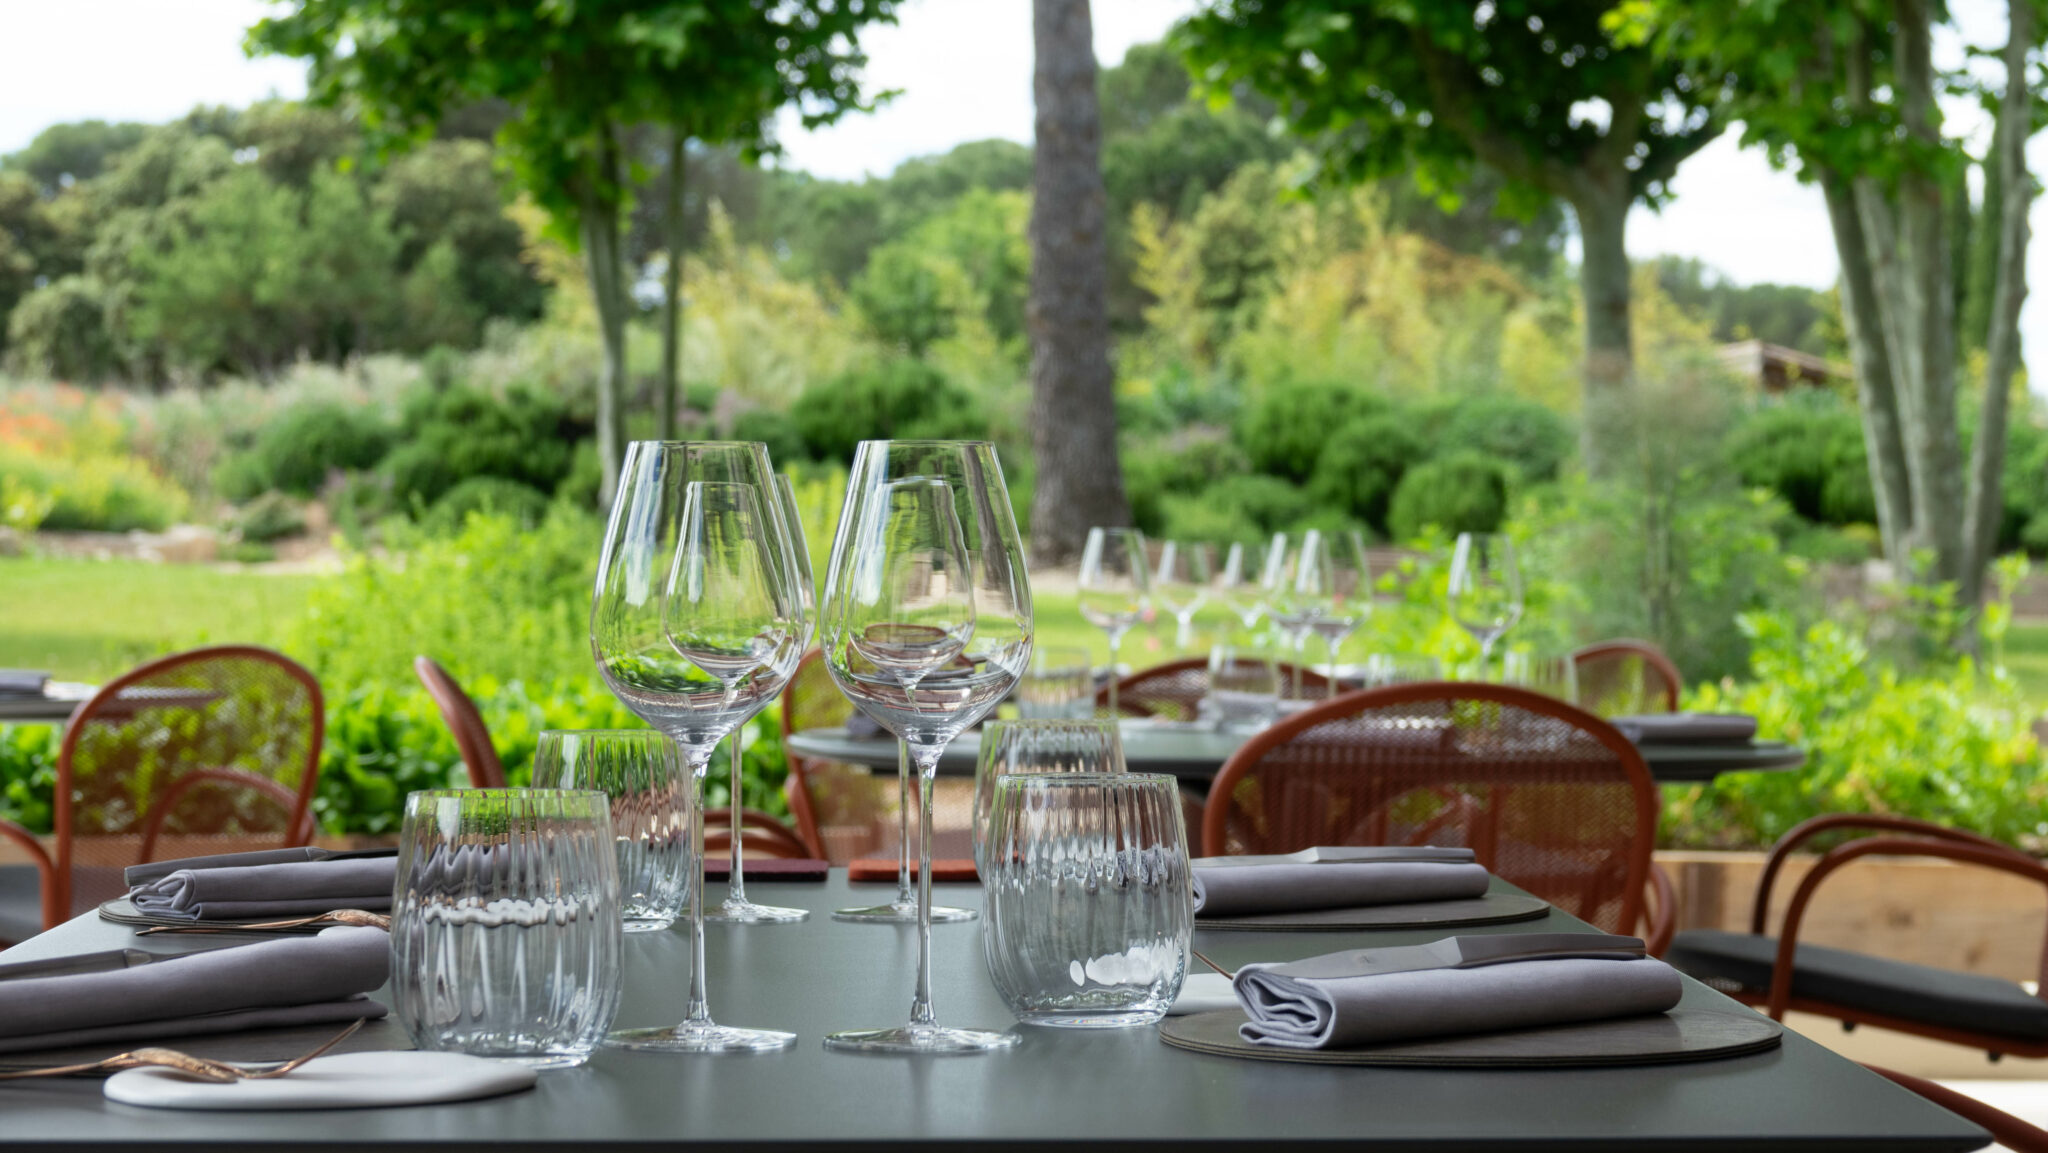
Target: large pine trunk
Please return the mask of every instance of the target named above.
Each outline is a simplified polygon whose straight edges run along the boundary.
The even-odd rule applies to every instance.
[[[685,136],[680,128],[672,130],[668,156],[668,183],[663,225],[667,257],[664,285],[663,321],[657,426],[657,438],[663,440],[674,440],[679,393],[682,312],[681,307],[682,274],[685,243],[684,228]]]
[[[1032,432],[1037,474],[1031,513],[1031,552],[1034,563],[1059,565],[1077,557],[1089,527],[1129,525],[1130,513],[1118,464],[1107,298],[1106,198],[1100,167],[1100,126],[1089,0],[1034,0],[1036,140],[1030,237],[1032,265],[1027,319],[1031,346]]]
[[[1631,201],[1624,170],[1617,169],[1616,188],[1593,187],[1591,183],[1571,200],[1582,243],[1580,282],[1585,323],[1585,350],[1582,423],[1582,458],[1589,476],[1607,476],[1628,453],[1634,438],[1633,348],[1630,306],[1630,269],[1625,240],[1626,219]]]
[[[596,436],[602,472],[601,502],[608,507],[617,489],[624,448],[622,407],[626,377],[625,334],[627,311],[618,203],[601,192],[598,181],[586,181],[578,191],[581,236],[600,330],[602,359],[597,391]],[[608,139],[596,162],[617,168],[617,149]]]

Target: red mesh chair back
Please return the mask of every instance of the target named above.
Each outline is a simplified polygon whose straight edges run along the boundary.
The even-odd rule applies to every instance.
[[[1210,681],[1207,658],[1187,658],[1140,670],[1121,679],[1117,685],[1119,717],[1150,717],[1178,721],[1195,721],[1201,700],[1209,693]],[[1277,665],[1282,698],[1296,699],[1295,684],[1300,684],[1299,699],[1321,700],[1328,696],[1329,679],[1318,672],[1283,662]],[[1104,686],[1096,695],[1096,714],[1105,715],[1108,705],[1108,686]]]
[[[1275,725],[1256,736],[1228,761],[1214,781],[1204,814],[1203,842],[1206,855],[1283,853],[1320,845],[1432,845],[1470,847],[1493,873],[1610,932],[1630,932],[1641,917],[1650,869],[1657,808],[1654,786],[1638,750],[1611,725],[1571,705],[1515,687],[1433,681],[1351,693]]]
[[[74,915],[125,891],[120,872],[126,865],[185,856],[306,844],[313,833],[309,810],[324,733],[323,697],[313,674],[280,653],[252,646],[221,646],[160,657],[108,683],[74,712],[59,746],[54,812],[58,904]]]
[[[1678,699],[1684,683],[1678,668],[1662,650],[1647,641],[1620,638],[1586,646],[1572,652],[1579,700],[1587,710],[1604,717],[1678,711]]]
[[[421,654],[414,659],[415,672],[428,691],[455,740],[473,788],[500,788],[506,785],[505,773],[481,715],[473,700],[453,677],[433,660]]]

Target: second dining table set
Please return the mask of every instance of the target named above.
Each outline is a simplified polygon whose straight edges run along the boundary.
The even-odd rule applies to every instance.
[[[678,1103],[604,1095],[605,1079],[539,1080],[582,1124],[524,1106],[469,1106],[453,1121],[362,1128],[382,1144],[458,1136],[508,1145],[666,1138],[1190,1140],[1352,1139],[1464,1148],[1626,1141],[1677,1149],[1798,1141],[1812,1148],[1970,1149],[1983,1143],[1974,1127],[1860,1073],[1665,965],[1633,931],[1646,922],[1648,775],[1634,743],[1573,707],[1510,686],[1427,683],[1344,695],[1237,739],[1263,750],[1273,770],[1219,775],[1197,850],[1175,774],[1135,771],[1124,744],[1152,727],[1084,717],[989,721],[974,744],[973,856],[980,887],[934,907],[933,785],[950,743],[989,716],[1029,671],[1035,631],[1023,552],[993,447],[977,442],[873,441],[859,447],[824,581],[814,582],[790,491],[760,443],[638,442],[627,451],[599,566],[589,629],[600,675],[653,730],[543,733],[530,787],[411,793],[395,853],[295,848],[135,866],[126,895],[0,959],[0,1078],[103,1070],[109,1102],[193,1110],[457,1102],[535,1087],[535,1071],[588,1066],[641,1094],[652,1085],[603,1051],[736,1056],[676,1062]],[[707,900],[703,784],[715,745],[777,698],[814,644],[833,683],[865,717],[897,737],[920,793],[914,900],[863,906],[842,881],[786,907],[747,900],[737,819],[725,902]],[[802,1064],[813,1111],[756,1103],[754,1086],[788,1086],[777,1064],[737,1058],[792,1049],[795,1030],[719,1023],[710,1011],[712,984],[746,1011],[817,1025],[825,1052],[1004,1056],[910,1068],[987,1066],[996,1079],[913,1072],[913,1111],[884,1122],[849,1094],[872,1093],[875,1063]],[[287,1028],[320,1034],[370,1021],[339,1053],[257,1075],[146,1049],[85,1061],[80,1048]],[[910,942],[857,924],[915,925],[910,1010],[903,1024],[827,1020],[834,996],[867,1013],[876,976]],[[689,969],[681,1021],[646,1020],[659,972]],[[76,1097],[32,1099],[33,1133],[61,1145]],[[1123,1039],[1142,1035],[1242,1073],[1146,1057]],[[999,1005],[1019,1022],[941,1023],[937,992],[985,1014]],[[933,923],[979,922],[978,965],[951,929],[935,966]],[[192,1140],[280,1140],[274,1127],[187,1129]],[[1557,1101],[1631,1095],[1630,1085],[1658,1087],[1637,1103],[1563,1110]],[[1120,538],[1142,568],[1142,544],[1098,531],[1083,572]],[[1566,835],[1531,823],[1563,802],[1574,809]],[[1322,613],[1361,593],[1341,581]],[[1828,1105],[1802,1101],[1797,1086],[1825,1089]],[[647,1132],[649,1116],[688,1130]]]

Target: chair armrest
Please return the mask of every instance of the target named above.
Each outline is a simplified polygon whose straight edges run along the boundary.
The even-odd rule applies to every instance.
[[[1800,844],[1822,833],[1843,829],[1855,829],[1905,833],[1945,841],[1974,845],[2010,853],[2022,860],[2032,860],[2019,851],[1987,837],[1910,818],[1876,814],[1827,814],[1802,822],[1786,833],[1773,847],[1758,881],[1751,919],[1751,932],[1761,936],[1765,931],[1770,893],[1785,861]]]
[[[2001,871],[2041,884],[2048,892],[2048,868],[2018,852],[1994,843],[1989,847],[1977,844],[1926,840],[1909,837],[1870,837],[1843,844],[1825,854],[1795,890],[1779,935],[1767,1008],[1772,1019],[1782,1019],[1790,1001],[1797,936],[1804,914],[1821,882],[1836,871],[1861,857],[1907,855],[1936,857]],[[2048,951],[2043,952],[2043,990],[2048,992]]]
[[[1645,935],[1647,953],[1661,958],[1669,946],[1675,933],[1676,911],[1675,887],[1667,871],[1653,860],[1649,880],[1649,888],[1652,899],[1646,912],[1647,928]]]
[[[2048,1153],[2048,1132],[1985,1103],[1923,1078],[1872,1065],[1864,1065],[1866,1069],[1918,1094],[1930,1102],[1959,1115],[1989,1132],[1997,1144],[2016,1153]]]
[[[276,781],[236,769],[190,769],[167,789],[152,808],[142,836],[139,860],[150,861],[163,823],[181,797],[195,786],[204,783],[220,783],[257,790],[281,804],[289,815],[297,808],[299,795]],[[298,821],[285,831],[284,848],[309,843],[311,827],[309,805]]]
[[[0,837],[16,842],[28,852],[38,872],[43,927],[46,932],[65,921],[68,911],[63,906],[55,864],[35,836],[24,827],[12,821],[0,819]]]

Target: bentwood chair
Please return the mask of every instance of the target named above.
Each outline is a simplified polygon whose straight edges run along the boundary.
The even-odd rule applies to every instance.
[[[1650,642],[1632,639],[1618,639],[1594,643],[1575,650],[1570,656],[1575,666],[1579,701],[1589,710],[1603,717],[1678,711],[1678,701],[1684,682],[1678,668],[1662,650]]]
[[[1152,718],[1180,721],[1195,721],[1201,700],[1209,693],[1210,682],[1207,658],[1186,658],[1140,670],[1122,678],[1117,684],[1119,717]],[[1320,700],[1328,695],[1329,679],[1319,672],[1282,662],[1275,666],[1284,695],[1292,692],[1298,676],[1302,699]],[[1106,685],[1095,694],[1097,715],[1105,714],[1108,706],[1108,689]]]
[[[1638,749],[1608,723],[1567,703],[1513,686],[1427,681],[1355,692],[1306,710],[1254,736],[1226,763],[1212,785],[1202,821],[1205,855],[1286,853],[1318,845],[1428,845],[1470,847],[1491,872],[1610,932],[1630,933],[1646,920],[1651,951],[1661,951],[1676,911],[1651,860],[1657,810],[1654,784]]]
[[[1831,813],[1793,827],[1772,849],[1759,880],[1748,934],[1716,930],[1689,930],[1676,934],[1668,954],[1669,962],[1707,983],[1780,1019],[1789,1010],[1834,1017],[1849,1026],[1866,1024],[1984,1050],[1994,1059],[2008,1053],[2029,1058],[2048,1057],[2048,1002],[2014,982],[1799,942],[1802,924],[1823,881],[1863,857],[1895,855],[1935,857],[2010,874],[2048,887],[2048,868],[2025,853],[1979,835],[1903,817]],[[1848,830],[1875,831],[1879,834],[1848,840],[1823,853],[1794,888],[1776,938],[1765,934],[1772,891],[1793,851],[1817,836]],[[2048,991],[2048,949],[2043,949],[2039,987]]]
[[[307,844],[314,832],[310,809],[324,733],[324,704],[318,682],[306,668],[270,649],[236,645],[196,649],[153,660],[107,683],[73,712],[59,744],[53,810],[55,853],[48,855],[24,828],[0,821],[0,833],[27,850],[39,871],[41,924],[45,930],[124,892],[123,867],[159,859]],[[0,932],[14,938],[20,929],[9,923]]]
[[[503,788],[506,784],[505,773],[486,726],[473,700],[455,679],[439,664],[425,655],[415,657],[414,666],[416,673],[428,691],[455,740],[472,786],[479,788]]]
[[[1924,1078],[1868,1064],[1865,1068],[1976,1124],[1988,1132],[1998,1146],[2013,1153],[2048,1153],[2048,1131],[1976,1099]]]

